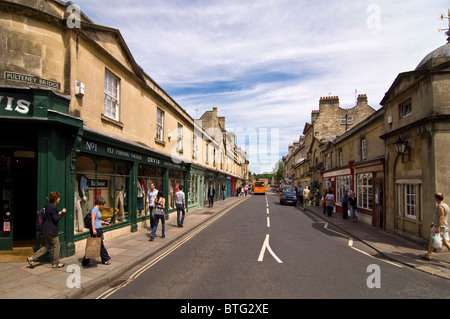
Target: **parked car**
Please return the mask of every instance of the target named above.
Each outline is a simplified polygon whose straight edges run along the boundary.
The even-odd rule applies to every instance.
[[[282,185],[280,189],[280,204],[290,203],[291,204],[296,205],[297,201],[297,195],[294,187],[287,185]]]

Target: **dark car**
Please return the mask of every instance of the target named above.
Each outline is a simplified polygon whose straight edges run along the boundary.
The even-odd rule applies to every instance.
[[[297,195],[294,187],[286,185],[283,185],[280,189],[280,204],[290,203],[291,204],[296,205],[297,201]]]

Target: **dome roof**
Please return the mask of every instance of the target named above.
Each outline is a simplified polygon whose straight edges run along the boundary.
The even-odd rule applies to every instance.
[[[417,70],[423,67],[426,63],[432,59],[439,58],[449,58],[450,60],[450,43],[448,43],[436,49],[423,58],[422,60],[416,68],[416,70]]]

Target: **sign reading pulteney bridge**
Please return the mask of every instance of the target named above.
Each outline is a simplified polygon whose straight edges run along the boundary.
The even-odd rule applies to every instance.
[[[5,80],[9,80],[34,84],[45,86],[60,90],[61,88],[61,83],[54,81],[30,75],[27,75],[5,71],[4,74],[4,78]]]

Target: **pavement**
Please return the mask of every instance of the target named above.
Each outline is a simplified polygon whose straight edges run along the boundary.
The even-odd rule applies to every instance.
[[[37,263],[35,268],[31,269],[26,261],[13,263],[0,263],[0,299],[81,299],[104,287],[120,281],[123,275],[137,266],[154,258],[167,249],[178,245],[190,235],[200,230],[207,222],[211,222],[252,196],[245,197],[234,197],[215,203],[213,209],[205,206],[188,210],[183,228],[179,228],[176,224],[176,213],[171,213],[169,218],[166,222],[166,238],[161,238],[161,224],[158,228],[155,241],[149,242],[149,231],[145,228],[105,241],[105,245],[111,258],[111,265],[102,265],[99,258],[91,259],[92,267],[80,267],[84,252],[82,248],[73,256],[60,259],[66,266],[59,269],[52,269],[51,264],[47,262]],[[320,207],[311,207],[309,212],[347,233],[349,237],[362,241],[383,256],[388,259],[442,278],[450,279],[450,252],[433,253],[433,260],[427,261],[421,259],[417,256],[425,252],[425,246],[416,243],[397,235],[390,234],[382,230],[360,222],[354,223],[349,220],[344,220],[341,215],[335,214],[331,217],[324,216]],[[296,207],[302,211],[301,206]]]
[[[426,273],[450,280],[450,252],[444,247],[437,252],[432,252],[432,260],[428,261],[420,258],[419,255],[426,253],[428,247],[428,243],[419,243],[396,234],[389,233],[383,230],[361,222],[353,222],[349,219],[342,219],[342,214],[334,213],[329,217],[323,213],[323,208],[317,206],[309,207],[309,211],[318,217],[338,228],[352,238],[359,240],[378,252],[379,255],[387,259],[400,264],[417,269]],[[303,207],[297,204],[297,208],[303,211]]]

